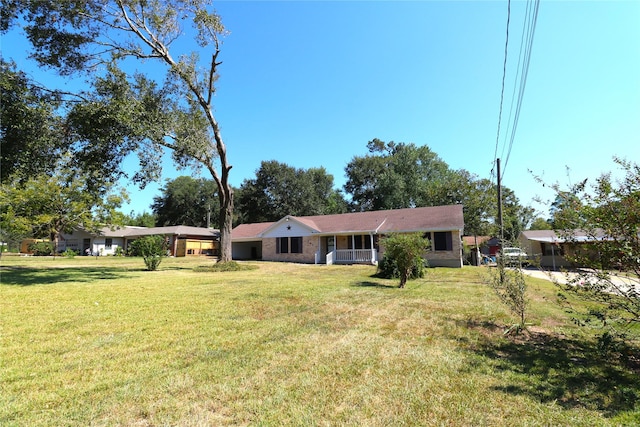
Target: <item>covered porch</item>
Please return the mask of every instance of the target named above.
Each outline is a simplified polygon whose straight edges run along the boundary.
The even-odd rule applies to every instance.
[[[316,263],[329,265],[336,264],[365,264],[378,265],[378,235],[370,234],[351,234],[346,235],[320,236],[318,250],[316,253]]]

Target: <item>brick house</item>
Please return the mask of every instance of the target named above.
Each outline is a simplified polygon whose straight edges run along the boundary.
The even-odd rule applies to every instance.
[[[278,221],[238,225],[232,232],[232,251],[233,259],[241,260],[252,259],[320,264],[377,264],[384,254],[384,248],[379,245],[380,238],[391,233],[421,232],[431,243],[431,247],[424,255],[430,266],[462,267],[462,236],[464,225],[462,205],[441,206],[314,216],[286,216]]]

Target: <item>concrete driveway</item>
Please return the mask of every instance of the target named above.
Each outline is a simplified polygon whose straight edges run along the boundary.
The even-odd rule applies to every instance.
[[[576,272],[563,272],[542,270],[533,268],[523,269],[523,273],[529,276],[547,280],[562,284],[566,284],[580,277],[581,274]],[[608,292],[615,293],[626,293],[631,289],[635,290],[635,296],[637,299],[640,295],[640,280],[635,278],[611,275],[611,288]],[[587,280],[591,279],[595,281],[595,277],[586,277]],[[588,272],[584,271],[581,276]]]

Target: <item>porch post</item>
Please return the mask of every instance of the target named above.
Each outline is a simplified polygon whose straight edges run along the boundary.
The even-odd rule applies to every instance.
[[[371,260],[372,264],[374,264],[376,260],[375,259],[375,251],[373,235],[374,234],[370,233],[370,237],[371,255]]]
[[[353,233],[351,237],[352,243],[352,262],[355,262],[356,259],[355,254],[355,236]]]

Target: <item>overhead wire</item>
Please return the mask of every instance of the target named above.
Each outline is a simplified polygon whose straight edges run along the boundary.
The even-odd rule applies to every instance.
[[[504,52],[503,70],[500,103],[497,129],[496,142],[494,153],[494,158],[492,164],[495,165],[497,157],[499,142],[501,123],[503,107],[505,84],[508,53],[509,33],[510,20],[511,10],[511,0],[508,0],[507,14],[506,33]],[[493,178],[494,172],[493,167],[491,171],[491,175]]]
[[[540,0],[527,0],[527,5],[525,13],[519,53],[509,115],[506,126],[501,154],[503,158],[506,150],[506,156],[499,179],[503,177],[511,154],[521,110],[526,84],[531,56],[533,41],[537,20]],[[498,158],[498,150],[500,143],[504,98],[505,85],[507,70],[509,35],[509,30],[511,18],[511,1],[509,0],[507,10],[507,23],[501,92],[496,141],[492,165],[495,165]],[[492,167],[491,174],[492,180],[494,176],[494,170]],[[516,89],[518,89],[518,95],[516,101]]]
[[[540,0],[527,1],[527,9],[525,15],[525,24],[523,27],[518,65],[518,72],[520,76],[519,83],[519,89],[515,113],[513,122],[511,122],[511,111],[510,114],[509,123],[511,123],[510,130],[510,135],[508,130],[506,135],[510,136],[509,140],[508,149],[502,171],[503,177],[509,161],[520,115],[522,103],[524,96],[528,73],[531,57]],[[517,75],[514,84],[514,94],[512,97],[512,103],[511,108],[513,108],[513,98],[515,98],[515,90],[518,79]],[[520,57],[523,57],[522,66],[520,68]],[[506,145],[506,138],[503,147],[503,152]],[[522,47],[524,43],[524,55]]]

